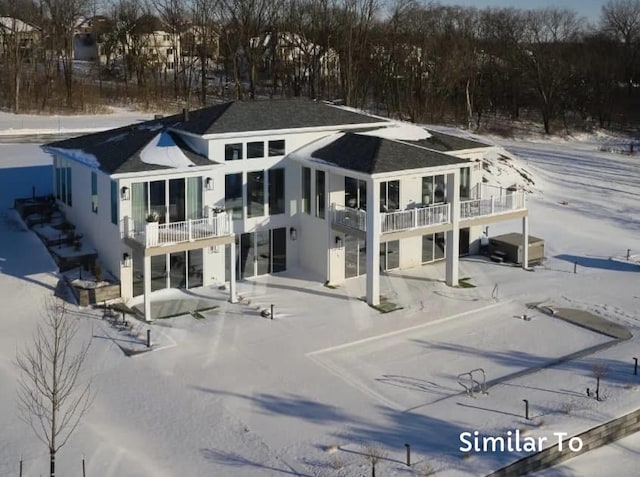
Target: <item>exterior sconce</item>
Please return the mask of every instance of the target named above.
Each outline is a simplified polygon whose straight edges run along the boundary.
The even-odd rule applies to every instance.
[[[297,231],[294,227],[290,228],[290,240],[295,241],[297,240]]]
[[[123,253],[122,262],[123,267],[130,267],[132,263],[132,261],[131,256],[127,253]]]
[[[340,236],[336,236],[335,239],[335,244],[337,248],[342,248],[343,244],[343,241],[341,237]]]
[[[121,200],[129,200],[130,198],[130,191],[128,187],[124,186],[123,186],[120,191],[121,193],[120,198],[121,196]]]
[[[205,190],[213,190],[213,180],[211,177],[207,177],[205,180],[204,185],[205,183]]]
[[[209,218],[210,214],[210,207],[205,205],[204,207],[203,216],[205,218]]]

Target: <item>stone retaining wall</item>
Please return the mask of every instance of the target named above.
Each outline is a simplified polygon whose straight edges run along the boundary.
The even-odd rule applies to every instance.
[[[488,477],[517,477],[551,467],[578,455],[618,440],[634,433],[640,431],[640,408],[626,415],[569,438],[563,441],[562,451],[559,450],[559,446],[555,445],[535,454],[523,458],[487,476]],[[582,449],[575,453],[569,449],[568,442],[573,437],[579,437],[583,443]]]

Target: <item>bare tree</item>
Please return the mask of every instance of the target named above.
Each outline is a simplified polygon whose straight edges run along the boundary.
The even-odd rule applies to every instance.
[[[55,459],[57,451],[65,445],[92,403],[93,397],[90,380],[84,384],[81,380],[82,371],[91,342],[76,344],[76,337],[78,330],[77,323],[67,316],[65,304],[53,297],[45,301],[43,320],[37,327],[31,346],[17,353],[16,364],[20,373],[18,384],[18,401],[22,419],[29,424],[36,435],[49,449],[50,461],[50,477],[55,477]]]
[[[386,452],[382,448],[375,444],[367,444],[364,450],[364,455],[371,465],[372,474],[371,475],[372,477],[376,477],[376,466],[379,462],[381,460],[386,458]]]
[[[638,52],[638,42],[640,39],[640,0],[610,0],[607,4],[602,7],[602,11],[601,24],[604,31],[623,44],[624,57],[623,59],[625,80],[627,84],[629,97],[631,96],[634,80],[633,76],[634,70],[634,66]]]

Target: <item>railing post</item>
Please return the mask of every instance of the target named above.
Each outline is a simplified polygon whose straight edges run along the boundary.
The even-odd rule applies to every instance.
[[[491,197],[490,202],[490,214],[493,215],[494,213],[494,203],[495,199],[492,195]]]
[[[415,208],[413,210],[413,227],[416,228],[418,227],[418,210],[419,209]]]
[[[188,237],[190,242],[193,241],[192,232],[192,219],[188,219],[187,223]]]

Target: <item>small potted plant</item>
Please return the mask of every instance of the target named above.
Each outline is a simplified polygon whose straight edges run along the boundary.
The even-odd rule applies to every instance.
[[[158,212],[152,211],[147,214],[146,219],[145,235],[146,239],[146,246],[157,246],[159,237],[158,226],[159,217]]]

